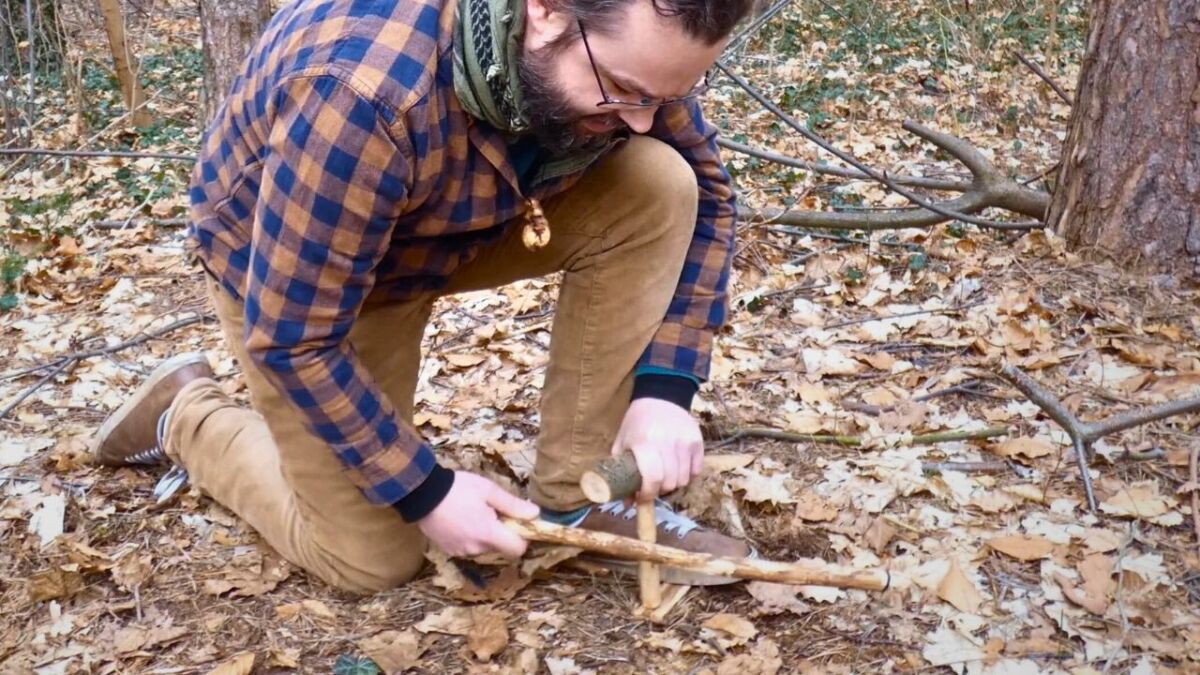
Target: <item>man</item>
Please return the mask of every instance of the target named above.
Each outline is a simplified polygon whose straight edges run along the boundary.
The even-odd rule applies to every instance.
[[[577,486],[582,472],[611,453],[633,452],[649,497],[686,485],[700,470],[704,445],[689,404],[708,371],[712,337],[724,321],[734,234],[734,193],[697,100],[728,34],[749,9],[750,0],[367,0],[298,0],[273,17],[207,133],[193,180],[190,238],[228,345],[243,367],[254,411],[237,407],[216,384],[204,356],[185,355],[166,361],[100,429],[93,445],[98,461],[116,465],[171,460],[189,480],[247,521],[283,556],[334,586],[363,593],[394,587],[418,574],[427,541],[456,557],[496,551],[519,557],[526,543],[502,525],[497,514],[633,535],[633,507],[619,502],[591,508]],[[422,333],[436,297],[563,271],[541,408],[541,428],[527,502],[477,474],[444,468],[411,424]],[[749,555],[746,544],[700,526],[659,503],[659,540],[679,547],[728,555]],[[716,583],[667,568],[667,580]]]

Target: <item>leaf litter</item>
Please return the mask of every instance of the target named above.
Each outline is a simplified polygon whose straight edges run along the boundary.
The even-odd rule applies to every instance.
[[[154,669],[237,674],[263,668],[348,672],[466,671],[475,672],[897,672],[935,667],[970,673],[1190,672],[1200,666],[1200,563],[1190,524],[1188,457],[1197,432],[1195,416],[1164,421],[1105,438],[1093,470],[1102,513],[1088,514],[1078,486],[1069,440],[1044,413],[988,374],[1002,358],[1029,370],[1084,420],[1200,392],[1200,318],[1178,308],[1197,306],[1197,293],[1078,259],[1052,233],[994,234],[951,225],[862,236],[856,244],[744,225],[734,266],[730,323],[714,350],[713,374],[695,403],[718,465],[672,500],[712,525],[746,534],[764,557],[783,560],[813,557],[856,567],[887,567],[894,582],[883,594],[752,582],[690,592],[662,624],[630,619],[637,584],[579,563],[575,549],[536,549],[521,563],[482,561],[463,566],[432,553],[427,571],[407,587],[369,598],[343,597],[285,564],[250,528],[193,490],[160,507],[149,497],[156,474],[93,467],[83,448],[97,425],[159,361],[181,351],[206,350],[226,391],[246,403],[245,382],[208,321],[100,358],[88,358],[52,377],[0,424],[0,564],[9,583],[0,592],[9,628],[0,639],[0,668],[15,672],[110,672]],[[923,39],[855,48],[857,30],[921,25],[935,4],[920,0],[870,12],[851,25],[822,3],[799,1],[749,42],[737,63],[776,99],[788,97],[822,133],[877,165],[936,176],[961,169],[897,130],[907,116],[968,139],[1013,175],[1036,176],[1056,161],[1069,111],[1006,55],[1014,40],[988,52],[963,30],[948,52]],[[196,271],[183,263],[179,230],[141,221],[184,216],[186,171],[157,160],[99,161],[22,168],[0,187],[0,217],[8,227],[0,246],[27,259],[18,283],[21,304],[0,316],[0,376],[98,346],[111,346],[207,310]],[[426,335],[414,422],[447,462],[519,489],[531,470],[556,277],[440,300]],[[870,209],[897,205],[877,185],[836,181],[726,153],[747,206]],[[706,104],[715,123],[749,143],[815,161],[817,151],[780,131],[740,93],[720,82]],[[130,31],[142,54],[195,46],[180,37],[198,30],[190,6],[171,0],[174,11],[138,16]],[[862,438],[858,448],[735,436],[749,426]],[[154,101],[158,113],[193,121],[194,73],[174,72],[175,101]],[[913,434],[1008,426],[1005,438],[909,446]],[[65,123],[39,145],[74,148],[67,101],[48,91],[42,117]],[[141,138],[138,149],[190,153],[198,138],[190,126],[179,137]],[[0,407],[15,400],[39,375],[0,378]],[[73,195],[65,209],[38,213],[20,206],[61,193]],[[102,33],[84,30],[75,48],[105,60]],[[1080,42],[1059,61],[1058,81],[1075,82]],[[1081,2],[1064,3],[1064,29],[1081,36]],[[117,126],[95,138],[103,146],[138,137]],[[943,467],[999,461],[1010,468],[987,473]],[[134,220],[125,229],[96,229],[97,216]],[[145,206],[133,184],[163,188]],[[1128,459],[1146,448],[1160,448],[1163,459]],[[997,9],[983,7],[980,17],[1000,21]],[[938,5],[947,22],[966,17]],[[114,91],[90,91],[118,106]]]

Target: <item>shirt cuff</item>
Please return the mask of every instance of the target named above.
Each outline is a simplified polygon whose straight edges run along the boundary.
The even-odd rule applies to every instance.
[[[411,523],[421,519],[427,515],[439,505],[448,493],[455,479],[455,472],[436,463],[431,472],[419,486],[397,502],[392,505],[406,522]]]
[[[699,387],[694,379],[685,375],[680,375],[653,373],[636,374],[631,400],[636,400],[640,398],[653,398],[668,401],[690,411],[692,400]]]

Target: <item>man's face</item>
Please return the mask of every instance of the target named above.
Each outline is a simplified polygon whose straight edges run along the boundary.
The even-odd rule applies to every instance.
[[[524,48],[519,67],[526,107],[535,134],[550,151],[561,152],[602,140],[624,126],[637,133],[645,133],[651,127],[657,108],[622,105],[597,105],[607,99],[637,102],[646,97],[655,101],[682,97],[695,88],[720,53],[724,40],[710,46],[686,34],[677,20],[659,15],[649,0],[632,0],[610,23],[610,27],[584,25],[586,40],[581,39],[579,23],[574,17],[548,8],[539,0],[528,0]]]

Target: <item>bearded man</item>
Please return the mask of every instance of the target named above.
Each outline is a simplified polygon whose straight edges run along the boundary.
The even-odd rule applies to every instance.
[[[242,366],[254,410],[243,409],[222,392],[204,355],[184,354],[164,362],[98,432],[92,446],[99,462],[116,465],[170,461],[167,486],[188,480],[242,518],[287,559],[335,587],[368,594],[402,584],[420,572],[427,543],[458,557],[495,551],[519,557],[526,543],[499,521],[502,514],[635,536],[632,504],[589,505],[577,485],[581,473],[612,453],[633,452],[643,479],[643,496],[658,496],[686,485],[701,469],[703,439],[689,406],[709,370],[712,339],[725,320],[735,221],[734,190],[697,99],[707,86],[707,72],[752,2],[741,0],[296,0],[272,18],[206,134],[192,182],[189,238],[227,344]],[[542,395],[537,458],[525,501],[478,474],[445,468],[411,423],[422,335],[436,297],[563,271]],[[748,556],[751,548],[672,511],[660,499],[656,514],[662,543],[721,555]],[[687,583],[728,582],[664,567],[665,580]]]

